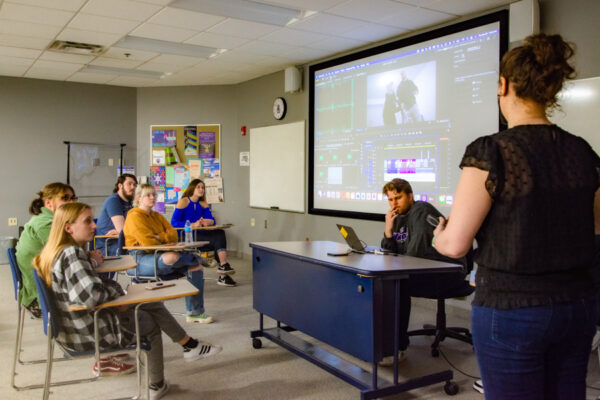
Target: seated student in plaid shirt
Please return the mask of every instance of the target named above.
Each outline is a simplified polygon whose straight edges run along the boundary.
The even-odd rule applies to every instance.
[[[34,266],[46,284],[53,292],[58,310],[61,329],[57,339],[65,347],[78,351],[94,350],[94,335],[93,308],[97,305],[114,299],[124,293],[122,289],[116,281],[101,279],[96,272],[84,247],[86,243],[92,240],[96,226],[89,206],[81,203],[70,203],[59,207],[54,217],[48,241],[40,255],[34,259]],[[148,339],[151,345],[151,349],[148,355],[151,399],[159,399],[167,392],[168,384],[163,373],[163,355],[161,331],[182,346],[184,359],[189,362],[219,353],[223,348],[191,338],[161,303],[151,303],[140,306],[139,317],[140,334]],[[98,319],[101,348],[129,345],[135,341],[135,321],[133,309],[126,306],[119,308],[111,308],[100,314]],[[88,310],[76,311],[69,311],[68,307],[73,304],[87,305]]]

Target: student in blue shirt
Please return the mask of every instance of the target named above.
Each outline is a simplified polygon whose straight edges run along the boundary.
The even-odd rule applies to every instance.
[[[134,198],[137,185],[137,180],[135,176],[130,174],[122,174],[118,179],[113,190],[113,194],[106,199],[99,214],[97,224],[96,235],[119,235],[123,228],[127,212],[133,207],[132,202]],[[117,240],[110,240],[108,243],[108,255],[116,255],[117,249]],[[105,243],[105,239],[98,239],[96,242],[96,248],[100,250],[104,253]]]
[[[213,217],[205,197],[205,185],[203,181],[199,179],[195,179],[190,182],[177,204],[171,220],[171,226],[178,228],[185,227],[186,221],[190,221],[192,228],[206,227],[215,225],[215,218]],[[218,269],[220,276],[218,279],[217,284],[224,286],[235,286],[236,282],[232,279],[230,275],[236,272],[227,262],[226,241],[225,232],[221,229],[216,229],[212,230],[197,230],[195,234],[196,240],[201,241],[209,241],[209,246],[215,250],[216,256],[220,265]]]

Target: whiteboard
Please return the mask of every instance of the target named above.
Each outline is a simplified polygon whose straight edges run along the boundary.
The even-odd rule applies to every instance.
[[[562,128],[575,135],[582,137],[589,143],[597,154],[600,154],[600,77],[591,78],[571,81],[565,84],[563,90],[559,95],[559,100],[562,110],[556,110],[550,120]]]
[[[250,207],[277,209],[286,211],[305,212],[305,121],[294,122],[294,123],[250,129],[250,194],[249,199]]]

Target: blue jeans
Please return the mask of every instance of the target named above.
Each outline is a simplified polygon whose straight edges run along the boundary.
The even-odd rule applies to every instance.
[[[585,381],[592,340],[594,335],[597,312],[596,296],[567,303],[509,310],[501,310],[484,307],[474,306],[472,310],[472,328],[473,340],[482,378],[486,400],[500,399],[504,400],[515,399],[539,400],[566,399],[585,399],[586,390]]]
[[[204,293],[204,278],[202,270],[190,272],[186,271],[188,266],[196,266],[201,264],[201,258],[190,252],[180,252],[178,260],[174,263],[169,265],[164,262],[162,254],[158,259],[157,268],[159,275],[163,275],[178,272],[184,274],[189,282],[199,290],[198,294],[185,297],[187,315],[196,315],[205,313],[203,291]],[[154,276],[154,255],[146,253],[142,251],[136,251],[129,253],[136,258],[138,275],[145,276]],[[133,270],[127,270],[130,276],[134,275]]]

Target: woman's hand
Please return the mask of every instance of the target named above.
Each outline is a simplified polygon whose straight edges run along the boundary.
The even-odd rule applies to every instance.
[[[94,266],[96,268],[102,264],[104,260],[102,253],[100,250],[93,250],[89,252],[89,256],[92,261],[91,261]]]
[[[448,219],[445,218],[441,216],[439,218],[439,222],[437,226],[434,230],[433,233],[434,237],[441,233],[446,229],[446,224],[447,226]]]

